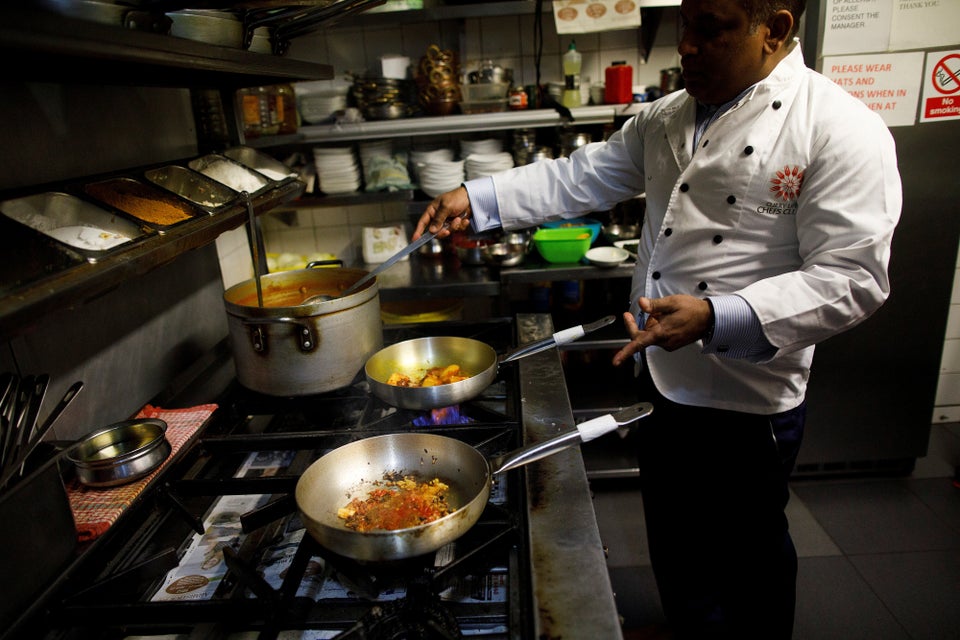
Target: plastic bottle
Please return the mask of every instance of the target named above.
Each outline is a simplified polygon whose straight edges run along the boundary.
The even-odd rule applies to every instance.
[[[295,93],[291,84],[281,84],[276,86],[276,91],[277,113],[279,117],[279,134],[293,134],[298,130],[299,124],[299,119],[296,104]]]
[[[261,112],[261,98],[257,88],[243,88],[238,91],[238,99],[242,119],[244,135],[248,138],[254,138],[262,135]]]
[[[608,104],[624,104],[631,103],[633,94],[632,89],[632,81],[633,71],[631,66],[627,65],[625,61],[614,61],[612,65],[606,68],[605,75],[604,102]]]
[[[562,105],[569,108],[581,106],[582,101],[580,86],[580,76],[582,57],[580,53],[576,50],[575,41],[571,41],[568,51],[563,55],[563,68],[565,87],[562,96]]]

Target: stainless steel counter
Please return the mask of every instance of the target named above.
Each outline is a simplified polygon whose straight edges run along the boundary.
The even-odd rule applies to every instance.
[[[483,266],[464,265],[452,257],[428,258],[413,254],[408,260],[399,262],[377,276],[382,300],[404,300],[443,297],[499,296],[504,285],[562,280],[584,280],[632,277],[634,265],[632,260],[614,268],[600,268],[580,263],[555,265],[532,260],[517,267],[506,269]],[[361,263],[353,266],[367,270],[373,270],[378,265]]]
[[[535,638],[591,639],[619,639],[622,633],[580,448],[571,448],[525,466],[527,493],[534,603],[533,609],[538,615],[535,626]],[[573,428],[575,424],[567,392],[558,350],[553,349],[519,360],[522,404],[522,417],[525,443],[541,441]],[[518,339],[521,344],[545,338],[554,332],[551,316],[546,314],[518,314],[517,319]]]

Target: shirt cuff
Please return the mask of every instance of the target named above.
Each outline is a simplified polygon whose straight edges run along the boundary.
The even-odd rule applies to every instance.
[[[500,227],[501,223],[494,182],[492,176],[485,176],[462,183],[467,191],[471,207],[472,224],[475,231],[480,232]]]
[[[768,342],[763,333],[759,319],[747,301],[738,295],[725,295],[708,297],[714,313],[714,329],[709,343],[705,343],[702,352],[706,354],[713,354],[728,358],[756,361],[767,359],[776,352],[776,348]]]

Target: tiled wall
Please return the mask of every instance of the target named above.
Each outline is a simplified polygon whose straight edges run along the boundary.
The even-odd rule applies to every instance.
[[[944,348],[940,368],[940,374],[932,422],[937,423],[960,423],[960,256],[958,258],[951,299],[951,305],[946,327]]]
[[[474,69],[482,59],[490,59],[504,67],[514,69],[515,80],[525,85],[536,83],[533,15],[467,19],[462,22],[433,22],[384,27],[337,27],[295,40],[288,55],[300,59],[331,64],[338,76],[348,73],[377,75],[380,55],[405,54],[415,64],[432,43],[461,53],[463,70]],[[562,56],[573,38],[582,56],[581,88],[586,98],[591,82],[602,82],[605,68],[615,61],[624,60],[633,67],[635,85],[659,85],[660,69],[678,66],[676,9],[664,9],[655,42],[645,63],[638,29],[570,36],[557,34],[552,14],[548,12],[543,15],[543,46],[541,56],[541,84],[562,81]],[[264,241],[268,252],[306,254],[317,252],[330,253],[348,262],[360,259],[362,226],[410,223],[406,202],[388,202],[348,206],[318,207],[271,214],[263,218]],[[252,277],[252,264],[243,228],[222,235],[217,244],[224,270],[224,285],[228,286]],[[402,146],[410,142],[398,139],[395,144]]]

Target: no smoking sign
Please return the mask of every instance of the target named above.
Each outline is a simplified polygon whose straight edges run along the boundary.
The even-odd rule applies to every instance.
[[[937,121],[955,119],[960,119],[960,51],[945,52],[944,51],[927,53],[927,72],[924,87],[923,109],[921,115],[921,121]]]

